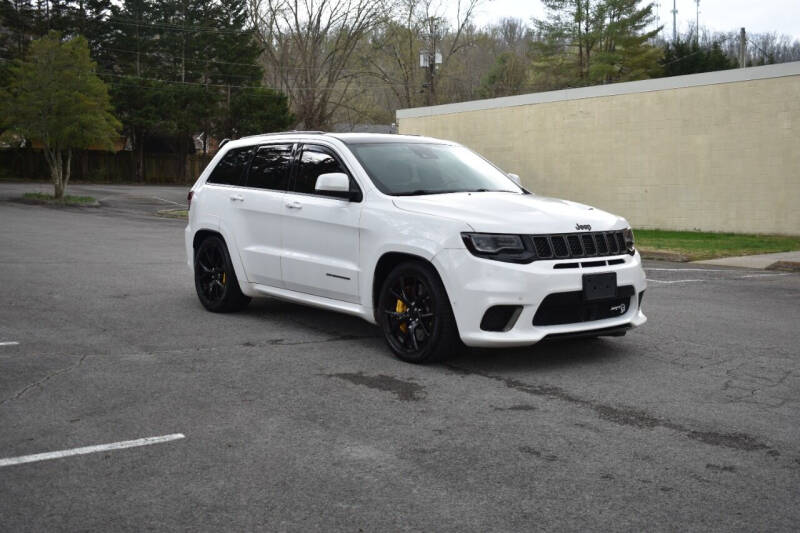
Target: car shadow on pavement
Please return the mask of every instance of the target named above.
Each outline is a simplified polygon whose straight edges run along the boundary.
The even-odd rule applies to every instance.
[[[239,314],[288,323],[332,336],[347,336],[355,338],[372,338],[381,336],[380,329],[358,317],[271,298],[260,298],[252,301],[248,307]]]
[[[478,373],[485,371],[525,371],[586,365],[598,365],[612,363],[633,354],[633,346],[623,338],[590,338],[541,342],[532,346],[516,348],[464,348],[445,362],[446,368]],[[347,338],[351,340],[369,342],[383,337],[379,327],[368,323],[361,318],[271,298],[260,298],[252,301],[248,307],[237,314],[254,317],[265,322],[275,321],[281,324],[295,326],[332,337]],[[387,347],[381,346],[385,351],[382,355],[391,356]]]
[[[631,344],[619,338],[595,338],[593,339],[583,339],[548,341],[527,347],[490,349],[486,348],[475,348],[467,349],[447,362],[448,366],[476,372],[503,371],[519,371],[544,370],[554,368],[603,365],[613,363],[632,355],[633,351]]]

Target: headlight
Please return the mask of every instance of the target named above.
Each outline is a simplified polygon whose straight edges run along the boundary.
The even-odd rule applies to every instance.
[[[623,235],[627,251],[632,254],[634,253],[634,234],[632,228],[628,228],[623,231]]]
[[[528,249],[524,240],[520,235],[508,234],[466,233],[462,233],[462,237],[467,247],[473,255],[490,259],[508,262],[521,263],[528,263],[532,261],[534,257],[533,253]]]
[[[503,251],[518,252],[524,250],[524,245],[519,235],[494,234],[466,233],[465,235],[471,243],[476,252],[493,254]]]

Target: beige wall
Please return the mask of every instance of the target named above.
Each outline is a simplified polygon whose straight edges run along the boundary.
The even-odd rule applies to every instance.
[[[568,98],[570,91],[559,92],[568,99],[479,110],[454,112],[459,105],[469,110],[469,103],[398,112],[399,132],[455,140],[479,152],[505,170],[520,174],[525,185],[536,193],[587,203],[626,217],[634,227],[691,230],[800,234],[800,74],[770,78],[575,99]],[[439,108],[447,113],[435,114]],[[428,116],[406,116],[415,113]]]

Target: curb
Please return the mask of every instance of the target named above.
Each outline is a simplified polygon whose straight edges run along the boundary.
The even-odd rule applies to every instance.
[[[766,267],[766,270],[782,271],[787,272],[796,272],[800,273],[800,262],[792,261],[778,261]]]
[[[16,197],[18,198],[9,198],[9,201],[30,205],[37,205],[60,208],[81,208],[85,207],[90,208],[96,208],[101,206],[100,202],[96,200],[92,203],[76,204],[71,204],[56,202],[57,201],[40,200],[28,198]]]
[[[690,260],[687,256],[676,252],[671,252],[639,249],[640,256],[644,259],[651,260],[657,260],[677,262],[689,262]]]

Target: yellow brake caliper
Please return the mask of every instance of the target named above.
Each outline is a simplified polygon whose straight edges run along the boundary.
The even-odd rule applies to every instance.
[[[401,299],[397,299],[396,304],[396,313],[404,313],[407,309],[407,307]],[[407,331],[407,326],[405,322],[401,322],[398,328],[405,334]]]
[[[226,274],[227,273],[223,272],[222,279],[222,284],[224,285],[226,282]]]

